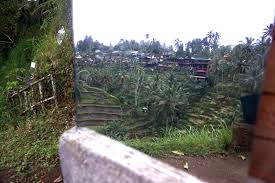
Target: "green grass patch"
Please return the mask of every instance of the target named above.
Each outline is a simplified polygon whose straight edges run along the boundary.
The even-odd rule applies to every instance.
[[[0,169],[9,169],[16,170],[18,173],[29,174],[38,170],[44,169],[50,169],[58,164],[58,139],[61,134],[65,129],[67,124],[60,122],[57,118],[66,120],[61,116],[63,112],[59,111],[54,113],[49,112],[44,114],[37,114],[30,117],[20,118],[18,119],[21,121],[17,121],[18,127],[10,126],[4,131],[0,131]]]
[[[229,146],[232,138],[232,132],[231,127],[223,126],[219,128],[211,128],[207,127],[198,129],[193,127],[183,130],[170,130],[162,137],[145,138],[128,140],[125,141],[125,144],[144,152],[147,154],[155,156],[161,156],[171,154],[171,151],[179,151],[184,153],[188,155],[205,155],[219,153],[224,153]]]

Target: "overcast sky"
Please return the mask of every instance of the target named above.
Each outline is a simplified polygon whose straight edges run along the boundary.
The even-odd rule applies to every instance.
[[[174,45],[174,41],[177,37],[184,42],[186,42],[194,38],[202,38],[211,30],[220,33],[221,37],[220,42],[224,44],[234,45],[237,44],[246,37],[250,37],[259,38],[262,34],[263,30],[269,23],[273,22],[275,13],[275,0],[73,0],[73,13],[74,35],[75,41],[83,39],[87,35],[91,35],[93,39],[102,42],[107,45],[111,44],[116,44],[121,38],[128,39],[134,39],[138,41],[145,39],[145,34],[148,33],[151,38],[155,38],[162,43],[170,44]]]

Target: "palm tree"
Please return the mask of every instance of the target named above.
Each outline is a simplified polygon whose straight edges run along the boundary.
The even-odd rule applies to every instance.
[[[149,38],[149,33],[145,34],[145,39],[148,40]]]
[[[272,36],[272,31],[274,26],[275,25],[271,24],[269,25],[264,28],[263,37],[267,38]]]
[[[274,24],[269,24],[271,25],[266,26],[266,28],[264,28],[263,36],[262,36],[265,42],[269,45],[271,42],[272,34],[274,26]]]
[[[211,50],[216,49],[218,47],[218,43],[220,38],[220,34],[217,32],[214,33],[213,31],[209,31],[206,36],[206,40],[205,38],[204,41],[208,41],[208,45],[210,46]]]
[[[251,37],[245,37],[245,42],[246,40],[245,45],[248,46],[252,46],[255,44],[253,43],[255,39]]]
[[[179,39],[178,37],[175,41],[175,46],[178,50],[179,48],[180,47],[182,43]]]
[[[213,31],[209,31],[206,36],[208,38],[208,42],[211,43],[212,43],[213,38],[214,40],[214,35]]]
[[[184,51],[184,47],[182,41],[181,41],[177,38],[175,41],[175,45],[174,46],[176,47],[177,51],[176,52],[176,56],[184,57],[185,56]]]
[[[174,82],[175,82],[172,74],[171,74],[167,77],[169,77],[169,86],[163,88],[161,96],[156,96],[154,99],[152,106],[152,111],[151,111],[154,116],[154,118],[153,123],[154,127],[165,127],[167,128],[171,126],[177,126],[180,118],[181,118],[181,112],[185,107],[187,103],[187,98],[183,98],[182,94],[182,87],[180,86],[176,86]]]
[[[220,35],[218,32],[216,32],[214,38],[214,43],[218,44],[218,42],[221,36]]]
[[[241,55],[244,56],[243,59],[244,60],[248,61],[252,58],[253,58],[254,53],[255,55],[255,49],[254,51],[255,45],[254,41],[255,39],[251,37],[245,37],[245,41],[243,41],[239,42],[242,43],[238,46],[240,46]]]

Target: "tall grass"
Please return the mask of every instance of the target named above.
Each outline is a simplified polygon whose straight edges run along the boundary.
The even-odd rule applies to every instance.
[[[209,127],[199,128],[191,127],[184,130],[169,130],[165,133],[163,137],[135,139],[125,141],[125,145],[126,144],[150,155],[161,156],[169,154],[173,151],[179,151],[189,155],[205,155],[219,153],[224,153],[229,146],[232,138],[232,131],[230,127],[223,125],[219,128],[213,128]]]

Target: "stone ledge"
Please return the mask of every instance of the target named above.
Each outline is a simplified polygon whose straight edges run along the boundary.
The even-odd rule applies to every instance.
[[[65,183],[122,183],[126,182],[135,183],[171,183],[169,182],[178,183],[203,183],[200,180],[184,172],[170,166],[146,155],[121,143],[99,134],[87,128],[74,127],[63,134],[60,139],[59,144],[59,152],[63,177]]]

